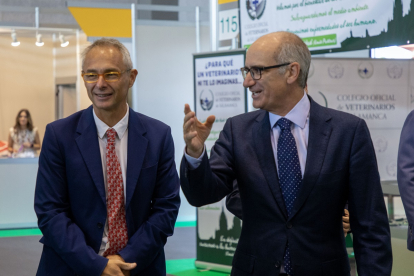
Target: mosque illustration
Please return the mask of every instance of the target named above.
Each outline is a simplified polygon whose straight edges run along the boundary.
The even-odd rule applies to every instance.
[[[207,262],[222,264],[231,266],[233,257],[239,238],[241,231],[241,220],[234,215],[232,228],[228,228],[227,218],[223,207],[219,219],[219,229],[215,230],[215,234],[208,239],[200,239],[197,226],[197,260],[201,260]]]
[[[373,36],[370,35],[366,28],[365,37],[354,37],[351,29],[350,36],[341,42],[341,48],[331,50],[334,52],[338,50],[343,51],[348,51],[365,49],[370,48],[384,47],[388,45],[404,45],[414,43],[414,1],[410,2],[409,12],[403,16],[403,7],[402,0],[395,0],[393,11],[393,18],[388,21],[387,28],[387,32],[384,28],[379,35]],[[326,50],[322,51],[312,51],[313,54],[320,52],[326,52]]]

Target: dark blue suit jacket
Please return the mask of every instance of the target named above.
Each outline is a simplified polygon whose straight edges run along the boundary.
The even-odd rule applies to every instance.
[[[98,255],[107,215],[106,200],[102,166],[96,127],[91,106],[64,119],[53,122],[47,126],[39,161],[39,166],[35,194],[35,211],[38,217],[38,224],[43,236],[40,241],[44,245],[37,275],[69,275],[100,276],[107,263],[107,259]],[[127,246],[119,253],[126,262],[137,262],[137,268],[132,271],[130,275],[166,275],[165,266],[164,246],[168,236],[172,235],[180,203],[179,192],[179,183],[174,160],[174,147],[169,127],[158,121],[130,110],[129,112],[126,190],[126,200],[125,204],[127,228],[129,238]]]
[[[398,162],[397,179],[401,197],[409,225],[408,229],[407,246],[408,250],[414,251],[414,237],[413,233],[414,221],[414,111],[411,111],[404,124],[400,138],[398,157]]]
[[[349,201],[350,220],[354,236],[354,247],[359,275],[390,275],[392,266],[391,242],[387,215],[382,192],[375,154],[368,129],[364,121],[352,115],[319,106],[311,99],[309,135],[307,158],[302,186],[293,208],[291,217],[288,218],[282,194],[280,190],[270,137],[270,125],[268,112],[261,110],[244,114],[228,119],[221,134],[211,151],[210,161],[205,154],[200,166],[194,170],[190,170],[184,158],[181,164],[181,183],[183,191],[190,203],[195,206],[200,206],[220,200],[233,190],[233,181],[237,179],[241,197],[243,222],[241,235],[233,261],[232,275],[278,275],[283,258],[285,247],[288,241],[295,276],[349,275],[349,264],[345,244],[342,223],[343,209],[347,200]]]

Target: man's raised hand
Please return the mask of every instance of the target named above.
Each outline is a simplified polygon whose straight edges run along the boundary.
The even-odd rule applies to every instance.
[[[206,122],[202,123],[195,117],[195,112],[191,111],[191,110],[188,104],[185,104],[184,114],[185,113],[183,128],[184,139],[186,144],[186,153],[192,157],[196,158],[200,157],[202,153],[204,148],[204,144],[211,131],[213,124],[215,120],[215,116],[211,115],[207,118]]]

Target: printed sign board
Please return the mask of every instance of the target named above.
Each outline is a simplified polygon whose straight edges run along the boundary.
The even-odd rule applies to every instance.
[[[337,59],[317,59],[313,58],[311,65],[308,82],[309,93],[315,101],[324,106],[353,114],[365,120],[368,126],[376,153],[381,181],[391,180],[396,181],[396,174],[398,147],[401,130],[406,117],[413,108],[414,78],[410,72],[414,66],[414,62],[410,60]]]
[[[256,39],[265,34],[277,31],[288,31],[296,34],[301,37],[313,53],[319,52],[344,51],[356,50],[394,45],[404,45],[414,41],[414,0],[367,0],[363,1],[353,0],[284,0],[280,1],[266,0],[240,0],[241,37],[242,47],[248,48]]]
[[[194,82],[195,100],[194,107],[198,120],[205,121],[208,116],[215,115],[216,119],[210,134],[206,142],[207,153],[209,154],[211,148],[214,144],[223,128],[227,118],[241,114],[246,112],[246,89],[242,86],[243,78],[241,74],[240,68],[244,66],[245,54],[245,50],[236,50],[234,51],[215,52],[210,54],[200,54],[194,55]],[[197,209],[197,254],[196,267],[208,267],[217,270],[227,272],[231,271],[231,264],[241,231],[241,221],[229,212],[225,207],[225,200],[198,208]]]

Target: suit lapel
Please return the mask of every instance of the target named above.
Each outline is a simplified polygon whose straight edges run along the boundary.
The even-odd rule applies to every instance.
[[[92,106],[91,106],[83,112],[78,124],[76,132],[77,132],[79,136],[75,138],[77,145],[85,163],[88,170],[91,176],[101,198],[104,204],[106,205],[105,187],[104,184],[102,164],[100,150],[96,125],[93,118]]]
[[[310,112],[308,145],[306,162],[304,175],[301,188],[300,189],[292,211],[291,218],[294,216],[304,203],[308,197],[318,179],[323,164],[332,128],[330,123],[331,117],[326,111],[326,109],[320,106],[309,97],[311,102]]]
[[[283,197],[281,193],[277,174],[276,165],[274,158],[270,134],[271,129],[270,124],[268,112],[263,112],[258,117],[252,130],[253,132],[253,139],[256,150],[258,160],[263,173],[266,179],[270,189],[277,203],[285,218],[287,218],[287,213],[284,202]]]
[[[147,132],[139,117],[137,113],[130,109],[129,111],[128,134],[128,142],[127,165],[126,190],[126,201],[125,208],[127,209],[131,200],[137,184],[146,152],[148,143],[147,138],[143,135]]]

